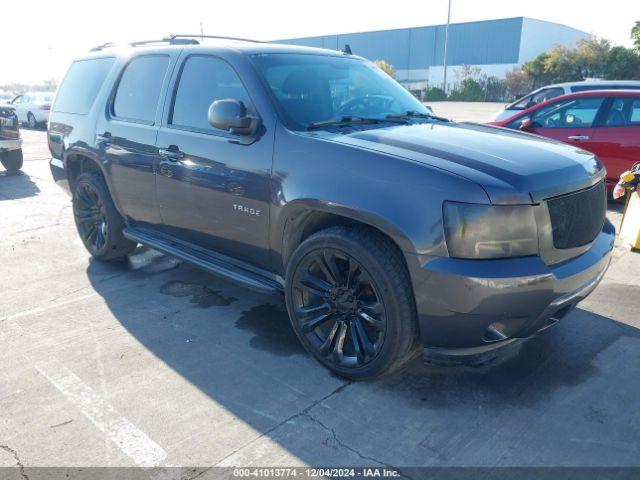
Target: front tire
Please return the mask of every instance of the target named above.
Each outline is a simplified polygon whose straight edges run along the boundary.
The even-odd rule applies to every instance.
[[[99,172],[87,172],[80,175],[75,182],[72,201],[74,217],[78,232],[86,248],[94,258],[104,261],[115,261],[123,259],[136,248],[137,244],[124,237],[123,232],[125,225],[124,220],[115,208],[104,179]]]
[[[394,371],[407,361],[415,349],[416,327],[415,303],[407,269],[401,254],[392,242],[374,230],[363,227],[352,228],[337,226],[313,234],[298,247],[292,256],[287,269],[285,292],[288,312],[293,328],[304,347],[323,365],[341,376],[356,380],[372,378]]]
[[[16,150],[12,150],[5,152],[0,153],[0,161],[5,169],[8,171],[13,172],[19,171],[23,165],[23,154],[21,148]]]

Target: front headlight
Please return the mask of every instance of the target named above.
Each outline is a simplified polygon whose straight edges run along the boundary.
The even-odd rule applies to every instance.
[[[450,202],[444,202],[443,210],[444,218],[444,227],[448,251],[451,257],[478,259],[530,256],[538,254],[538,237],[533,207],[525,205],[506,206],[500,205],[485,205]]]

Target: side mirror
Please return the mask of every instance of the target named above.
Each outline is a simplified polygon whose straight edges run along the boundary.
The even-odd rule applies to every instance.
[[[519,127],[520,130],[525,131],[531,130],[532,128],[533,123],[530,117],[526,117],[521,120]]]
[[[247,114],[246,108],[242,101],[235,99],[221,99],[213,102],[209,108],[208,113],[208,123],[215,128],[231,132],[229,133],[240,135],[254,135],[258,131],[259,123],[259,119]]]

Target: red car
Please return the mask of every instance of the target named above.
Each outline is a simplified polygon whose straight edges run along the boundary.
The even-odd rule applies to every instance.
[[[640,92],[629,90],[605,90],[584,92],[560,96],[534,106],[504,120],[490,123],[493,125],[516,129],[540,135],[578,146],[597,155],[607,168],[607,188],[612,191],[621,173],[631,168],[634,163],[640,161]]]

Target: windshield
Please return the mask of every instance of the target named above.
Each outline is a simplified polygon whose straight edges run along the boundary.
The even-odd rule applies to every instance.
[[[368,61],[356,58],[298,54],[261,54],[253,57],[255,63],[271,90],[288,125],[295,130],[306,130],[310,125],[346,117],[355,117],[375,119],[385,119],[386,115],[401,114],[410,111],[429,115],[429,110],[391,77]]]
[[[51,102],[53,98],[53,94],[47,94],[35,93],[37,94],[32,94],[32,98],[33,97],[35,102]]]

